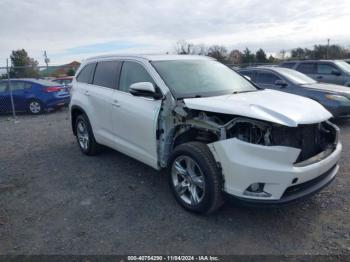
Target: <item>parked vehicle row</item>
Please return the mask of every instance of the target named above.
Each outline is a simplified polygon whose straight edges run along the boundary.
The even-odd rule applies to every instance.
[[[28,112],[32,114],[39,114],[47,110],[59,108],[69,104],[70,96],[67,88],[54,82],[40,79],[10,79],[10,81],[6,80],[0,81],[0,112],[5,113],[12,112],[11,90],[12,92],[13,101],[15,111],[24,112]]]
[[[277,206],[289,204],[318,192],[335,178],[342,149],[338,128],[329,121],[333,115],[315,100],[296,95],[269,89],[264,89],[254,84],[241,75],[212,59],[200,56],[106,56],[91,58],[84,61],[72,83],[70,108],[72,129],[80,149],[85,155],[93,155],[97,153],[101,145],[108,146],[128,155],[158,170],[167,167],[170,187],[178,203],[187,210],[200,213],[209,213],[218,209],[224,201],[224,195],[228,195],[238,201],[251,205]],[[285,85],[284,77],[278,82],[280,86]],[[292,76],[290,81],[297,87]]]
[[[285,92],[303,96],[315,100],[321,104],[336,118],[350,117],[350,88],[344,86],[317,82],[311,78],[297,71],[288,68],[278,67],[253,67],[239,70],[240,73],[250,78],[255,83],[261,87]]]

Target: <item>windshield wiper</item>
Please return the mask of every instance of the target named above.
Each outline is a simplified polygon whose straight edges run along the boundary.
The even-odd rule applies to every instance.
[[[235,91],[231,94],[234,94],[245,93],[258,91],[258,89],[256,90],[251,90],[239,91]]]

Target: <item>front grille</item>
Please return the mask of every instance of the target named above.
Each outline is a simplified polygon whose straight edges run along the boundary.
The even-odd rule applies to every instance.
[[[326,123],[320,123],[322,124],[317,124],[301,125],[297,127],[287,127],[283,126],[272,129],[271,137],[274,145],[278,145],[292,147],[301,149],[301,152],[296,162],[297,163],[304,161],[334,146],[336,142],[337,132],[330,124]]]

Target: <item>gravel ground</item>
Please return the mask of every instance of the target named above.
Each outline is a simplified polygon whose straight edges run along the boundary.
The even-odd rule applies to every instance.
[[[36,117],[21,115],[18,123],[9,122],[5,116],[0,116],[0,254],[185,254],[350,254],[350,176],[350,121],[340,122],[344,151],[341,162],[341,167],[336,180],[319,194],[299,204],[281,209],[258,209],[239,207],[228,203],[216,214],[209,216],[201,216],[190,214],[177,205],[170,192],[164,173],[156,171],[126,156],[110,149],[95,157],[88,157],[81,154],[71,131],[67,110]]]

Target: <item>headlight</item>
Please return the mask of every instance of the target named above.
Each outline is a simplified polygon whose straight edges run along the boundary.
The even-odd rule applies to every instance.
[[[325,95],[325,98],[329,100],[332,100],[337,101],[343,103],[350,103],[350,101],[347,97],[339,95]]]

